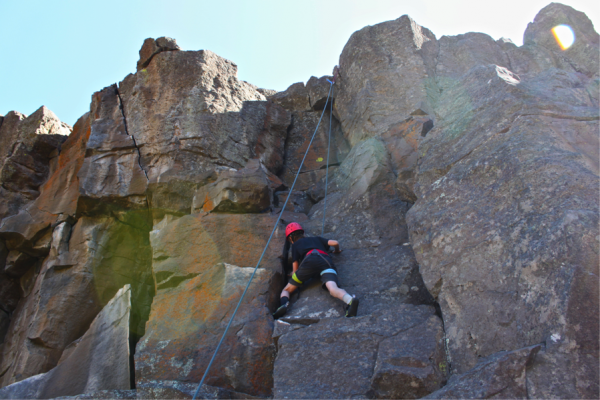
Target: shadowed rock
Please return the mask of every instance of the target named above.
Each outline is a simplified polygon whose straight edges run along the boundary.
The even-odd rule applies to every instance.
[[[111,389],[130,390],[128,341],[129,333],[129,320],[131,304],[131,291],[128,285],[117,292],[93,321],[89,329],[78,341],[75,347],[65,359],[55,368],[44,374],[39,374],[0,389],[0,397],[7,399],[34,398],[53,398],[61,396],[70,396],[88,392]]]
[[[309,95],[305,85],[302,81],[289,86],[285,91],[277,93],[269,97],[270,100],[288,110],[298,112],[307,111],[311,110]]]
[[[6,385],[49,370],[56,366],[64,349],[87,330],[91,322],[101,309],[124,284],[129,283],[134,287],[133,294],[135,305],[132,311],[130,334],[140,336],[144,334],[144,324],[148,314],[154,288],[148,282],[149,255],[143,232],[138,231],[131,223],[123,223],[110,219],[80,218],[72,228],[68,221],[58,225],[54,230],[50,253],[41,266],[31,278],[31,286],[15,311],[4,346],[1,367],[5,371],[1,382]]]
[[[326,105],[327,99],[331,86],[330,81],[334,78],[331,76],[325,76],[318,78],[313,76],[306,82],[306,89],[309,99],[311,109],[315,111],[320,111],[324,109]],[[332,95],[326,108],[330,110],[334,101],[335,92],[332,89],[331,93]]]
[[[294,112],[292,120],[292,124],[285,145],[285,160],[280,177],[289,189],[292,185],[311,139],[316,130],[316,134],[305,160],[293,190],[298,191],[305,191],[315,184],[325,176],[327,163],[328,144],[330,140],[329,157],[330,173],[334,172],[331,167],[339,165],[346,157],[350,148],[341,131],[339,123],[335,117],[332,118],[331,135],[329,140],[329,113],[325,112],[317,131],[317,125],[322,112]]]

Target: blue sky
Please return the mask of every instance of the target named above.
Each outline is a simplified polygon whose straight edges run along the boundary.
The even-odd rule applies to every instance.
[[[263,0],[198,0],[144,1],[138,0],[66,1],[0,0],[0,36],[4,45],[0,56],[0,115],[13,109],[29,115],[44,104],[57,114],[60,119],[71,125],[88,110],[92,93],[121,80],[128,74],[134,72],[139,50],[145,38],[167,36],[175,38],[183,50],[208,49],[238,64],[238,77],[262,88],[283,90],[293,83],[308,80],[311,75],[320,76],[330,73],[350,35],[361,28],[408,14],[421,25],[428,28],[438,37],[475,31],[487,33],[495,39],[506,36],[521,46],[523,33],[527,25],[550,0],[504,0],[500,2],[463,0],[329,0],[279,1]],[[568,0],[563,2],[587,14],[599,30],[600,2],[589,0]]]

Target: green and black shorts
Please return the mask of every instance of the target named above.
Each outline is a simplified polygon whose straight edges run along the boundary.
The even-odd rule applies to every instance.
[[[288,283],[297,287],[298,287],[312,278],[320,275],[324,288],[326,283],[326,282],[333,281],[339,286],[337,271],[329,255],[320,255],[315,252],[307,255],[296,272],[292,276]]]

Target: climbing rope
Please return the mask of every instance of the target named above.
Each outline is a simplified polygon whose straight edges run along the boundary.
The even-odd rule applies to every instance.
[[[298,170],[285,202],[281,210],[268,240],[257,263],[245,289],[241,296],[229,322],[226,327],[224,332],[198,386],[192,399],[195,400],[206,377],[212,365],[228,331],[246,293],[265,254],[275,232],[282,215],[285,210],[302,168],[318,129],[320,125],[321,121],[329,102],[332,92],[333,82],[329,81],[330,87],[325,106],[319,120]]]
[[[327,198],[328,180],[328,168],[329,164],[330,146],[332,120],[333,104],[329,107],[331,108],[329,115],[330,115],[329,121],[328,142],[327,152],[326,169],[326,173],[325,190],[324,199],[323,218],[321,236],[325,235],[324,234],[324,230],[326,213]],[[332,94],[333,92],[333,82],[326,80],[331,84],[330,87]]]

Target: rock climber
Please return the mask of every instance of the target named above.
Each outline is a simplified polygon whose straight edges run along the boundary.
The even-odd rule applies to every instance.
[[[328,252],[330,247],[334,248],[333,254],[341,253],[338,241],[330,240],[320,237],[305,237],[303,229],[299,223],[293,222],[286,226],[286,241],[291,244],[293,268],[293,273],[288,283],[283,290],[280,297],[280,306],[274,314],[274,318],[279,318],[286,314],[289,304],[291,294],[305,282],[312,278],[320,275],[323,286],[327,288],[330,294],[346,303],[346,317],[353,317],[357,315],[359,299],[349,294],[344,290],[338,287],[337,271]],[[285,246],[283,260],[287,261],[287,251],[289,247]]]

